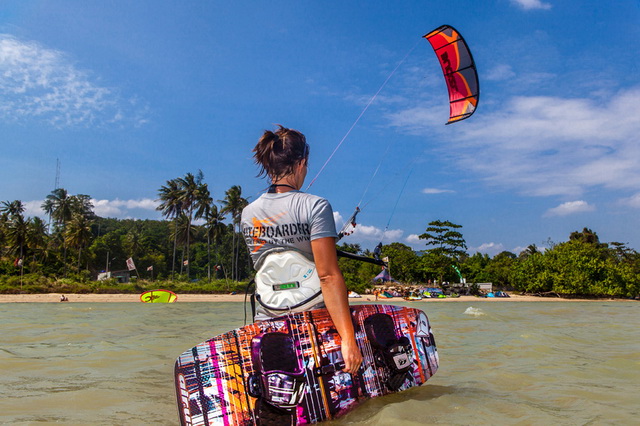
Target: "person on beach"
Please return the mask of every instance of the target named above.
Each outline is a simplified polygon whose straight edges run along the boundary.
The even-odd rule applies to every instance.
[[[362,356],[356,343],[354,329],[350,315],[347,289],[338,264],[336,245],[337,234],[331,205],[326,199],[300,191],[306,177],[309,157],[309,146],[304,135],[296,130],[279,126],[275,132],[265,131],[253,150],[255,163],[260,167],[258,177],[268,177],[271,182],[267,192],[243,209],[241,220],[242,232],[250,252],[256,275],[256,321],[284,315],[289,312],[298,312],[326,306],[341,338],[341,352],[345,366],[344,371],[353,374],[357,372],[362,362]]]

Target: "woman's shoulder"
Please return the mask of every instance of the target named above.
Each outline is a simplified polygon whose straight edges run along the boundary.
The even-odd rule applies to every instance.
[[[317,195],[303,192],[297,192],[297,197],[302,200],[306,203],[313,205],[330,205],[329,201],[325,198]]]

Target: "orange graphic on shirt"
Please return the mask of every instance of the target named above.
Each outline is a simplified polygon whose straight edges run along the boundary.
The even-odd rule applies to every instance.
[[[286,214],[286,211],[275,216],[262,219],[257,219],[256,217],[252,217],[253,229],[251,237],[255,246],[252,252],[256,252],[266,244],[266,241],[260,238],[264,233],[265,226],[271,226],[275,225],[275,221],[279,218]]]

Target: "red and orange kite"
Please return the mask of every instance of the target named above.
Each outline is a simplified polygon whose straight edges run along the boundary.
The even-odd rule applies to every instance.
[[[466,43],[457,30],[450,26],[444,25],[423,36],[432,46],[441,65],[446,81],[449,94],[450,110],[450,117],[447,125],[470,117],[477,107],[479,96],[479,85],[476,68],[470,51]]]

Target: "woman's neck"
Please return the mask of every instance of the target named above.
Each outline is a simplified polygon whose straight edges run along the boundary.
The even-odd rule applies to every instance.
[[[288,192],[293,190],[297,190],[299,189],[294,186],[284,182],[281,182],[277,183],[272,183],[269,188],[268,192],[271,193],[283,193]]]

